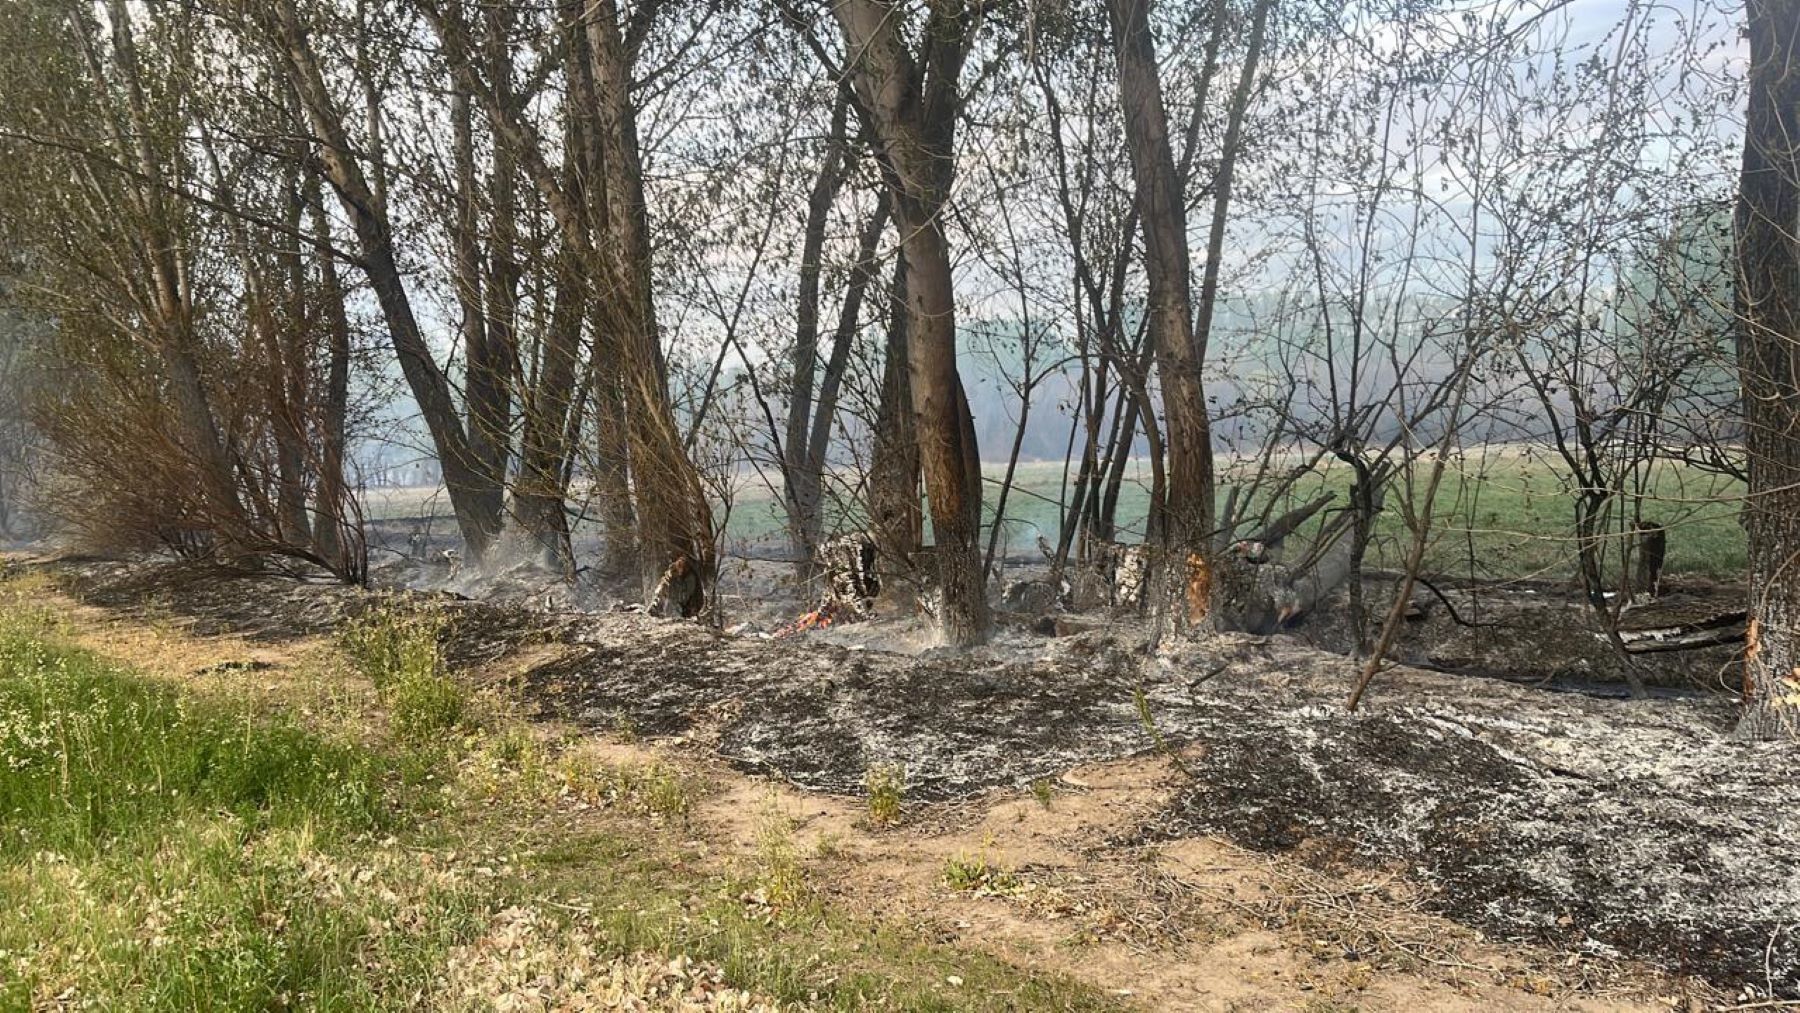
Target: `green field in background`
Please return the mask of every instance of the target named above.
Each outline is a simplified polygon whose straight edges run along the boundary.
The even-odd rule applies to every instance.
[[[1545,452],[1495,448],[1467,454],[1450,465],[1433,507],[1427,570],[1444,575],[1562,579],[1575,573],[1574,507],[1568,477]],[[1641,516],[1669,528],[1666,572],[1726,579],[1741,576],[1746,564],[1744,533],[1737,520],[1741,484],[1676,462],[1661,462],[1647,479]],[[1061,462],[1021,462],[1007,501],[1001,546],[1006,555],[1036,556],[1036,536],[1055,541],[1066,470]],[[728,552],[785,552],[785,522],[777,496],[755,473],[745,473],[733,482],[726,536]],[[1410,497],[1422,503],[1427,470],[1420,465],[1415,494],[1396,482],[1377,523],[1372,555],[1376,567],[1398,565],[1412,539],[1402,506]],[[440,488],[368,489],[366,506],[371,520],[432,515],[434,527],[449,523],[449,507]],[[1148,501],[1149,469],[1135,461],[1121,492],[1118,519],[1121,541],[1141,539]],[[1300,479],[1278,509],[1286,509],[1330,489],[1340,493],[1334,505],[1343,504],[1351,478],[1348,468],[1334,462]],[[991,526],[1005,465],[986,465],[985,504]],[[1246,464],[1221,461],[1221,485],[1245,477]]]

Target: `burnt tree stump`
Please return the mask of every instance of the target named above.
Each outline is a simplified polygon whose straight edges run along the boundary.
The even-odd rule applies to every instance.
[[[820,611],[830,611],[836,618],[848,620],[866,619],[873,615],[875,603],[882,586],[877,570],[877,545],[869,535],[859,533],[836,537],[825,542],[817,551],[816,559],[826,584]]]

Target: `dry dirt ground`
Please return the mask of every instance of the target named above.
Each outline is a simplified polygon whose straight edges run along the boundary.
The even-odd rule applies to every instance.
[[[769,818],[787,821],[815,886],[845,904],[1032,967],[1066,972],[1157,1009],[1765,1009],[1800,986],[1800,945],[1788,929],[1800,921],[1800,791],[1783,748],[1729,741],[1730,704],[1714,699],[1614,702],[1404,669],[1386,673],[1360,715],[1341,710],[1349,663],[1285,638],[1228,637],[1154,654],[1119,627],[1054,638],[1009,631],[993,647],[961,657],[909,656],[863,647],[906,640],[905,622],[775,642],[637,615],[595,615],[443,600],[453,620],[446,649],[464,677],[511,691],[543,721],[581,727],[623,757],[651,754],[701,773],[719,787],[701,807],[695,831],[724,853],[752,853]],[[294,686],[291,662],[369,600],[351,588],[157,565],[69,561],[14,561],[52,573],[76,635],[101,651],[189,681],[256,679],[277,706],[311,707],[366,686]],[[862,784],[872,766],[904,764],[907,800],[899,827],[871,826]]]

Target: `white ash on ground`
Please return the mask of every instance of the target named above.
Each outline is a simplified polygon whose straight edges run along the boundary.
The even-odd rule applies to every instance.
[[[553,643],[559,647],[522,676],[526,694],[545,714],[649,736],[701,736],[740,769],[776,774],[810,790],[857,796],[871,766],[903,764],[908,803],[965,798],[1155,748],[1135,702],[1141,689],[1160,737],[1183,751],[1193,777],[1169,806],[1140,825],[1118,827],[1115,847],[1205,834],[1326,864],[1346,862],[1400,871],[1424,888],[1434,909],[1498,936],[1625,954],[1728,986],[1800,992],[1800,809],[1789,750],[1731,740],[1734,703],[1717,695],[1628,702],[1397,667],[1382,675],[1360,714],[1342,710],[1355,664],[1285,637],[1224,636],[1153,654],[1130,621],[1057,638],[1010,627],[994,645],[958,656],[937,656],[917,619],[881,619],[781,641],[726,635],[693,622],[458,603],[446,646],[450,656],[484,660]],[[64,574],[90,602],[125,608],[147,599],[217,627],[318,632],[355,607],[359,592],[255,576],[159,585],[151,571],[87,567]]]

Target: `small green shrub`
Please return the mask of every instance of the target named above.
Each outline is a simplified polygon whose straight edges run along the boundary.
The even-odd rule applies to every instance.
[[[338,642],[340,648],[356,668],[381,691],[409,676],[440,675],[444,668],[440,640],[446,625],[445,617],[437,609],[417,607],[398,598],[384,598],[339,629]]]
[[[868,769],[865,775],[865,786],[868,796],[869,821],[878,826],[890,826],[900,823],[904,796],[905,776],[904,767],[898,764],[876,764]]]
[[[462,686],[447,673],[440,642],[447,621],[436,609],[414,607],[398,599],[383,600],[341,629],[338,645],[359,671],[369,678],[390,710],[390,726],[397,737],[417,742],[462,725],[469,712],[467,696]]]
[[[453,729],[462,724],[467,710],[467,701],[462,686],[446,675],[410,674],[390,686],[386,695],[390,708],[390,726],[397,737],[411,741],[419,741],[437,733]]]
[[[982,850],[973,854],[960,852],[946,860],[943,876],[946,885],[957,891],[1001,895],[1017,893],[1021,886],[1016,874],[990,857],[989,846],[985,841]]]
[[[1051,809],[1054,792],[1052,784],[1048,779],[1041,778],[1033,781],[1031,785],[1032,794],[1043,809],[1047,810]]]
[[[757,830],[758,855],[759,859],[758,884],[765,899],[771,904],[782,906],[792,905],[803,898],[805,888],[804,877],[799,864],[793,835],[794,823],[780,807],[777,799],[771,792]]]

